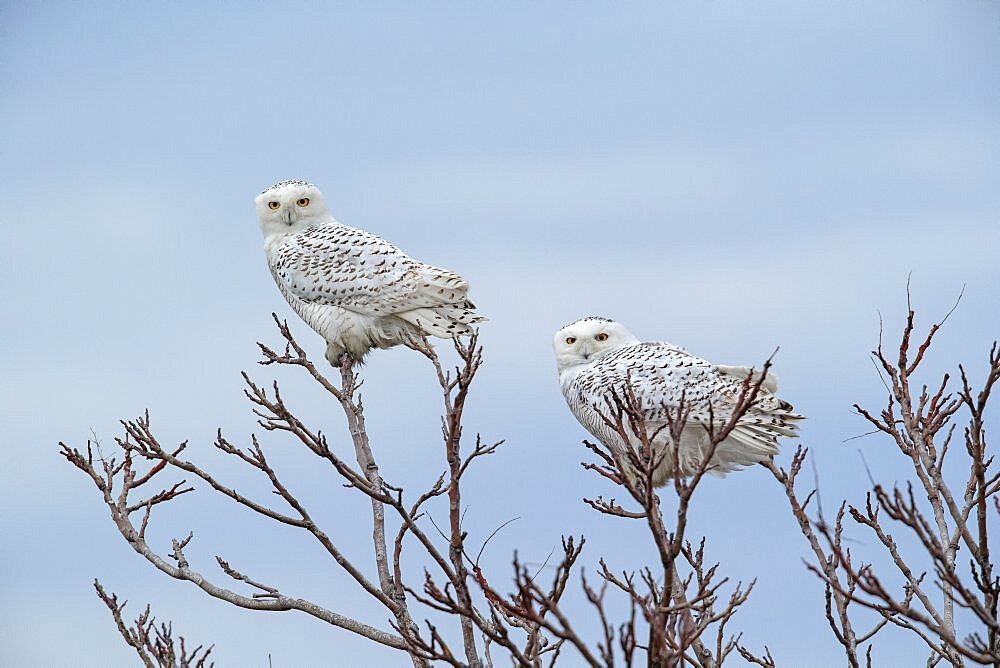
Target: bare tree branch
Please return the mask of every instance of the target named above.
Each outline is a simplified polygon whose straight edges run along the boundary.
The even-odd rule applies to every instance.
[[[912,633],[930,649],[929,666],[942,662],[961,667],[966,660],[1000,667],[1000,624],[996,615],[1000,584],[990,559],[988,500],[999,492],[1000,473],[990,471],[993,459],[987,452],[984,417],[992,387],[1000,377],[1000,356],[996,342],[991,349],[983,389],[975,393],[963,367],[959,367],[962,385],[957,397],[948,391],[950,376],[946,373],[932,392],[926,384],[917,387],[912,380],[953,307],[918,343],[914,343],[915,313],[909,309],[898,349],[891,357],[884,351],[881,339],[872,355],[888,393],[886,407],[877,413],[855,404],[855,410],[879,432],[887,435],[908,463],[914,479],[888,488],[875,482],[862,507],[843,504],[833,528],[821,518],[810,519],[796,497],[794,481],[806,452],[801,447],[795,454],[789,474],[771,464],[768,468],[785,488],[792,511],[817,560],[808,567],[825,582],[829,621],[836,637],[843,644],[851,666],[859,665],[858,648],[889,623]],[[845,506],[851,519],[874,536],[905,585],[899,594],[889,591],[871,563],[855,564],[843,541],[843,519]],[[963,407],[970,413],[966,430],[966,483],[958,495],[945,473],[945,463],[956,427],[953,419]],[[850,603],[876,612],[883,618],[870,631],[855,637],[847,610]],[[961,638],[955,613],[955,604],[970,612],[981,628]],[[923,550],[908,555],[893,536],[889,522],[905,529]],[[933,579],[913,568],[916,559],[929,559],[933,567]],[[957,557],[961,545],[969,552],[967,579]],[[839,613],[837,620],[829,614],[831,600]],[[871,645],[865,657],[870,666]]]
[[[108,595],[99,581],[95,579],[94,586],[98,596],[105,604],[111,612],[119,632],[125,642],[135,649],[146,668],[202,668],[214,666],[214,663],[205,664],[214,647],[200,645],[189,651],[183,635],[174,640],[171,623],[156,624],[148,605],[130,626],[123,621],[122,612],[127,602],[118,603],[116,594]]]

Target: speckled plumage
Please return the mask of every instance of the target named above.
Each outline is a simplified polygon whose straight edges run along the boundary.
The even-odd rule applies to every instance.
[[[482,320],[468,298],[468,283],[458,274],[416,261],[377,235],[338,223],[326,210],[322,194],[315,186],[303,181],[283,181],[261,192],[256,201],[268,264],[279,290],[299,316],[327,341],[327,357],[333,365],[345,351],[358,363],[370,349],[396,346],[422,333],[445,338],[471,333],[471,325]]]
[[[667,342],[640,342],[620,324],[609,319],[592,317],[582,319],[559,330],[554,341],[561,389],[571,411],[583,426],[608,447],[624,452],[626,444],[619,433],[604,422],[598,411],[609,414],[605,399],[613,389],[621,394],[630,380],[641,406],[648,431],[652,434],[668,423],[668,415],[675,416],[683,396],[691,410],[679,443],[679,469],[682,476],[690,475],[698,466],[709,443],[708,430],[711,409],[711,423],[717,430],[729,420],[750,368],[714,365]],[[725,440],[718,444],[708,471],[720,476],[761,461],[778,452],[778,436],[794,436],[801,416],[793,412],[791,405],[775,396],[778,381],[770,373],[762,383],[756,401]],[[654,484],[661,485],[674,476],[675,469],[668,426],[653,439],[654,450],[667,455],[654,474]],[[630,432],[631,447],[638,447],[639,438]]]

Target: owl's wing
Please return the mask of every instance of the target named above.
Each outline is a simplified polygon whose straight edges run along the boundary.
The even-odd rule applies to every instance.
[[[273,275],[286,292],[309,304],[332,305],[373,316],[389,315],[420,308],[467,304],[468,284],[457,274],[415,261],[390,243],[371,233],[335,223],[314,227],[288,238],[274,250],[269,260]]]
[[[716,370],[725,375],[730,376],[738,380],[742,383],[744,379],[750,377],[751,384],[760,381],[760,371],[750,367],[718,365],[714,365]],[[777,376],[772,373],[768,372],[761,383],[761,388],[772,394],[776,394],[778,380]]]
[[[738,395],[739,386],[735,383],[727,383],[726,377],[706,361],[688,353],[682,349],[667,343],[649,342],[625,347],[608,355],[592,367],[593,381],[581,383],[581,399],[599,407],[606,412],[606,398],[611,390],[622,393],[629,382],[640,404],[647,426],[654,427],[665,424],[676,415],[682,401],[691,408],[690,419],[708,422],[709,416],[709,401],[713,405],[713,422],[729,418],[726,409],[727,385],[733,384]]]
[[[718,367],[681,349],[666,343],[641,343],[613,352],[596,364],[579,384],[580,400],[608,415],[609,409],[605,398],[612,389],[621,393],[629,381],[639,401],[647,428],[652,431],[667,425],[676,418],[682,400],[689,410],[687,422],[720,428],[730,420],[741,396],[744,380],[752,371],[746,367]],[[778,398],[771,391],[777,380],[769,375],[763,382],[754,402],[740,418],[730,437],[752,447],[773,451],[775,435],[794,436],[797,429],[795,422],[802,419],[789,403]]]
[[[744,367],[725,367],[721,369],[676,347],[661,343],[643,343],[623,348],[610,354],[579,375],[576,381],[578,396],[569,401],[572,410],[586,427],[608,446],[623,447],[621,435],[604,421],[600,415],[612,416],[614,412],[605,399],[610,391],[623,392],[626,384],[630,383],[640,404],[647,434],[654,438],[654,446],[659,447],[671,442],[670,423],[678,417],[678,409],[683,400],[690,411],[677,449],[681,470],[694,471],[707,443],[705,435],[724,427],[732,418],[745,381],[751,370]],[[739,419],[725,438],[714,445],[710,472],[717,475],[759,462],[778,452],[778,436],[795,436],[802,416],[793,412],[792,406],[774,396],[765,385],[775,381],[766,377],[755,402]]]

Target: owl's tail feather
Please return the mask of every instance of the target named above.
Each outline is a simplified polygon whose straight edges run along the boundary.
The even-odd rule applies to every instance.
[[[802,419],[802,416],[787,412],[775,412],[766,414],[748,415],[731,431],[729,435],[717,448],[713,460],[723,471],[732,470],[728,467],[743,467],[760,462],[778,453],[778,436],[793,437],[797,435],[796,420]]]
[[[766,457],[777,453],[778,449],[775,434],[765,432],[746,426],[741,425],[732,430],[728,438],[719,446],[722,450],[728,441],[737,446],[736,451],[740,455],[744,455],[753,462],[757,461],[757,457]],[[717,449],[717,455],[721,453]]]
[[[472,333],[472,325],[486,319],[476,314],[472,310],[457,306],[445,305],[447,306],[432,307],[416,309],[396,314],[396,316],[412,324],[426,334],[443,338],[450,338],[457,335],[467,335]]]

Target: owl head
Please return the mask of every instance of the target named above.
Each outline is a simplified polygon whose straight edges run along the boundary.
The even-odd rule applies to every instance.
[[[255,198],[256,209],[261,229],[266,238],[273,235],[294,233],[325,221],[330,218],[322,193],[317,187],[310,183],[298,180],[286,180],[272,185]]]
[[[607,354],[621,347],[638,343],[638,339],[619,323],[608,318],[592,316],[583,318],[563,327],[555,334],[553,345],[559,371],[574,366],[592,364]]]

